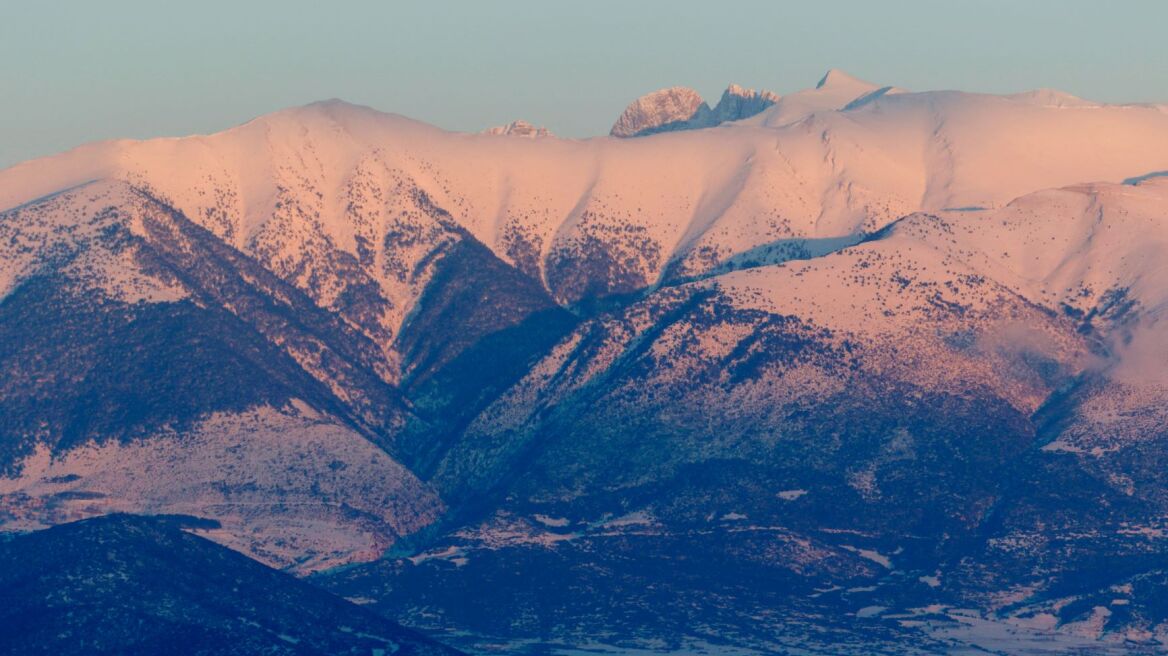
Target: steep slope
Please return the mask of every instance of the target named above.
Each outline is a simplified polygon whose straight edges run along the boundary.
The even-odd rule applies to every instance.
[[[1031,595],[1083,580],[1102,558],[1135,548],[1146,568],[1162,552],[1137,533],[1100,549],[1085,540],[1084,530],[1099,531],[1099,516],[1122,511],[1129,520],[1156,518],[1161,509],[1129,503],[1047,448],[1050,400],[1091,370],[1099,345],[1072,318],[1037,307],[1002,285],[982,277],[914,231],[899,229],[836,254],[801,263],[756,268],[657,293],[629,307],[584,323],[525,378],[477,417],[439,465],[434,480],[455,509],[446,532],[412,553],[322,578],[336,590],[378,598],[379,607],[436,627],[468,629],[481,646],[507,637],[578,644],[604,632],[625,648],[715,649],[702,641],[730,635],[733,647],[767,653],[800,647],[835,653],[943,653],[992,648],[991,634],[1009,633],[1009,652],[1141,653],[1139,647],[1101,644],[1164,628],[1153,613],[1130,629],[1118,621],[1103,635],[1074,626],[1079,610],[1067,607],[1065,628],[1000,605],[1042,555],[1043,541],[1013,542],[1023,528],[1046,532],[1055,514],[1082,519],[1053,532],[1086,551],[1061,570],[1037,570],[1051,579]],[[428,592],[455,581],[489,593],[472,601]],[[616,608],[593,603],[597,597],[616,599]]]
[[[30,654],[306,654],[455,654],[459,653],[346,601],[270,569],[182,529],[186,525],[204,529],[207,522],[191,518],[142,518],[115,515],[56,527],[0,543],[0,652]]]
[[[890,653],[989,647],[988,634],[1009,631],[1013,653],[1082,649],[1097,653],[1136,653],[1165,634],[1156,560],[1162,557],[1163,382],[1132,386],[1112,338],[1128,343],[1126,322],[1160,303],[1158,246],[1165,203],[1161,189],[1145,182],[1138,186],[1100,185],[1034,194],[997,211],[913,215],[861,244],[806,262],[757,267],[658,292],[639,303],[585,323],[472,423],[438,468],[434,480],[456,509],[452,532],[411,558],[351,570],[329,584],[355,594],[397,579],[424,590],[440,581],[463,580],[504,595],[529,590],[507,622],[490,612],[504,601],[469,604],[402,592],[380,594],[384,608],[413,615],[443,607],[441,625],[469,627],[482,636],[523,635],[536,641],[575,635],[555,625],[622,626],[618,634],[690,648],[705,635],[738,635],[735,646],[782,649],[782,636],[824,631],[833,653],[847,653],[850,634],[827,616],[891,617],[856,630],[871,642],[854,653],[880,653],[880,632],[904,617],[928,616],[925,634],[888,635]],[[588,607],[579,600],[610,588],[585,574],[591,568],[617,576],[626,591],[617,614]],[[711,595],[732,580],[738,566],[756,576],[781,576],[790,595],[779,602],[748,584]],[[579,597],[553,589],[532,591],[506,573],[515,561],[575,588]],[[718,574],[653,573],[652,559],[680,557],[719,563]],[[693,615],[661,615],[640,588],[687,599]],[[740,604],[784,608],[783,618],[741,617],[728,609]],[[868,555],[849,567],[831,559],[858,551]],[[752,538],[762,535],[776,552],[764,556]],[[1148,349],[1163,348],[1164,337],[1149,334]],[[1068,285],[1067,262],[1083,265]],[[985,617],[961,615],[970,607],[984,609]]]
[[[682,129],[687,129],[691,125],[703,125],[710,120],[710,108],[695,90],[685,87],[671,87],[658,90],[641,97],[629,104],[610,130],[610,136],[626,138]]]
[[[545,502],[620,491],[672,476],[687,464],[730,455],[756,464],[780,457],[775,464],[792,477],[811,473],[805,454],[818,451],[826,466],[843,468],[833,486],[851,487],[863,502],[891,504],[879,513],[864,511],[846,520],[849,524],[895,515],[904,500],[863,491],[879,481],[858,482],[859,471],[883,462],[848,463],[869,450],[860,444],[839,443],[839,435],[822,445],[785,446],[784,434],[797,441],[828,425],[833,436],[850,411],[870,407],[865,421],[876,426],[880,408],[923,431],[914,450],[927,449],[928,422],[943,432],[957,413],[968,412],[970,438],[942,447],[972,457],[975,444],[994,436],[1006,442],[984,443],[988,478],[1034,439],[1026,420],[1052,392],[1090,363],[1094,345],[1077,332],[1075,322],[1045,311],[910,235],[897,234],[802,263],[757,268],[658,292],[627,308],[584,323],[513,389],[468,426],[464,442],[449,455],[434,479],[448,500],[478,499],[501,484],[500,497],[524,498],[515,483]],[[900,439],[894,423],[877,431],[875,453]],[[954,511],[951,521],[976,523],[976,501],[973,506]],[[842,432],[859,440],[863,432],[855,426]],[[806,481],[790,480],[790,489],[807,489]],[[835,512],[848,512],[835,491]],[[962,462],[962,477],[976,473]],[[923,490],[903,490],[918,499]]]
[[[1168,431],[1168,383],[1164,378],[1168,271],[1164,263],[1168,186],[1154,177],[1125,184],[1090,184],[1029,194],[997,210],[949,213],[926,224],[909,220],[896,228],[913,232],[973,266],[993,271],[1002,282],[1071,319],[1080,331],[1100,344],[1082,378],[1052,396],[1037,415],[1041,450],[1029,459],[1028,473],[1009,494],[996,520],[986,527],[981,553],[969,563],[995,563],[993,570],[969,564],[961,568],[970,589],[998,585],[1010,589],[988,603],[1001,614],[1021,622],[1057,624],[1090,636],[1113,635],[1142,640],[1161,639],[1168,631],[1156,582],[1164,549],[1160,518],[1168,509],[1162,463]]]
[[[778,95],[769,91],[744,88],[736,84],[731,84],[726,89],[712,111],[712,115],[714,124],[742,120],[756,115],[781,100]]]
[[[384,381],[388,367],[381,347],[179,213],[124,183],[112,181],[85,185],[0,215],[9,292],[0,302],[0,426],[0,505],[7,528],[35,527],[112,511],[195,513],[222,521],[218,539],[276,566],[311,569],[373,557],[396,539],[435,519],[443,507],[433,492],[392,458],[393,436],[410,415],[399,392]]]

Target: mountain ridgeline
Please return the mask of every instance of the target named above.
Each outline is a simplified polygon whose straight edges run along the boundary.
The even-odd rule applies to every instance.
[[[777,95],[768,91],[757,91],[731,84],[724,92],[716,106],[712,110],[696,91],[685,87],[673,87],[659,90],[637,99],[628,106],[611,129],[611,136],[625,138],[672,131],[708,128],[725,122],[742,120],[757,115],[780,100]]]
[[[179,516],[145,518],[117,514],[67,524],[0,543],[0,562],[21,564],[1,569],[0,652],[16,654],[271,654],[275,655],[400,653],[404,656],[458,656],[461,652],[445,647],[376,614],[191,533],[214,528],[214,522]]]
[[[1099,104],[1047,90],[1008,96],[903,90],[830,71],[815,88],[781,96],[731,86],[712,110],[692,89],[671,88],[634,101],[605,138],[564,140],[522,121],[480,134],[449,133],[413,120],[333,100],[281,111],[210,136],[97,143],[0,171],[0,529],[33,533],[0,546],[7,554],[33,553],[38,539],[79,562],[81,545],[99,544],[134,565],[87,577],[152,577],[175,562],[133,558],[165,547],[191,553],[186,576],[222,567],[267,581],[275,574],[206,540],[308,580],[264,583],[328,623],[302,636],[284,617],[215,615],[238,591],[227,584],[193,601],[187,588],[132,600],[114,585],[119,606],[154,623],[180,621],[134,604],[180,602],[200,611],[184,631],[203,641],[222,629],[246,644],[298,653],[364,649],[408,624],[469,652],[574,648],[919,654],[1008,647],[1008,653],[1155,651],[1168,637],[1162,563],[1168,552],[1168,265],[1168,107]],[[108,513],[196,516],[197,526],[133,519],[88,520]],[[57,604],[19,613],[68,613]],[[441,649],[418,637],[418,654]]]

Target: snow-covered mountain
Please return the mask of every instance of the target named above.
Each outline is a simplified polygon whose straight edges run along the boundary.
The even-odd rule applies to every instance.
[[[1040,639],[1155,641],[1168,635],[1151,564],[1163,555],[1168,337],[1168,108],[1101,104],[1046,90],[1008,96],[907,90],[867,83],[833,69],[813,88],[780,97],[731,86],[713,110],[692,90],[673,88],[634,101],[607,138],[560,139],[518,122],[486,134],[461,134],[335,100],[284,110],[210,136],[97,143],[0,171],[0,521],[14,531],[115,511],[189,514],[219,521],[209,537],[268,563],[306,573],[367,561],[318,581],[424,625],[490,640],[664,639],[680,647],[702,635],[738,635],[741,645],[774,650],[818,630],[834,645],[852,630],[832,619],[846,614],[892,645],[978,641],[966,628],[1005,622]],[[661,557],[722,563],[677,577],[648,565]],[[516,566],[566,586],[514,595]],[[600,594],[624,604],[611,614],[587,602]],[[898,617],[933,617],[941,633]],[[1120,563],[1109,574],[1086,576],[1100,562]],[[760,620],[749,608],[786,609]],[[481,590],[455,599],[440,590]]]

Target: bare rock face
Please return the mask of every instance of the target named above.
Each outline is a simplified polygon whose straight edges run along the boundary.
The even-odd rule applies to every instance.
[[[535,125],[526,121],[520,119],[506,125],[493,127],[483,131],[483,134],[505,136],[512,136],[530,138],[539,138],[553,136],[553,134],[545,127]]]
[[[730,84],[723,93],[719,102],[712,113],[715,120],[713,124],[744,119],[756,115],[774,104],[779,100],[779,96],[769,91],[744,88],[736,84]]]
[[[780,96],[768,91],[758,91],[731,84],[723,93],[719,102],[712,110],[696,91],[686,87],[674,87],[657,91],[641,97],[627,107],[610,132],[611,136],[622,137],[643,136],[660,132],[707,128],[729,121],[741,120],[757,114],[777,102]]]
[[[691,129],[696,124],[706,125],[711,109],[695,90],[685,87],[672,87],[659,90],[641,97],[628,105],[610,131],[611,136],[624,138],[680,129]]]

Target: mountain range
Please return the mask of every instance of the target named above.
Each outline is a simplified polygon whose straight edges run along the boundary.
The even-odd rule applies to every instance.
[[[521,121],[485,134],[458,133],[335,100],[280,111],[213,135],[95,143],[0,171],[0,530],[33,533],[10,544],[102,525],[86,518],[117,513],[196,516],[199,535],[468,651],[673,650],[726,653],[1052,653],[1151,653],[1168,639],[1163,561],[1168,554],[1168,258],[1168,106],[1099,104],[1050,89],[1004,96],[877,86],[833,69],[813,88],[781,96],[730,86],[714,109],[684,87],[655,92],[629,105],[607,138],[561,139]],[[199,545],[187,526],[151,538]]]

